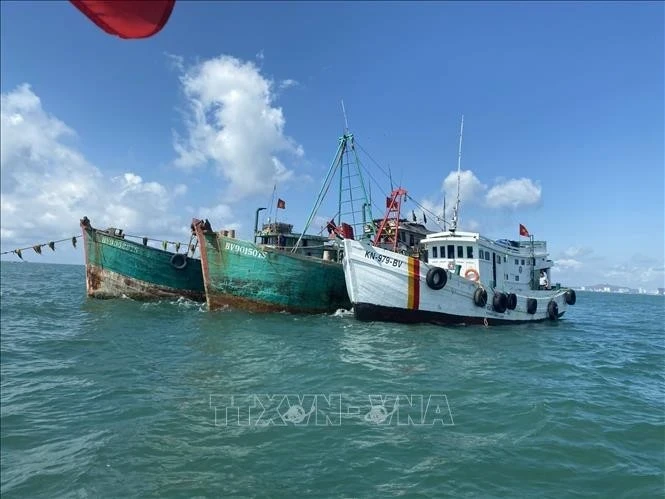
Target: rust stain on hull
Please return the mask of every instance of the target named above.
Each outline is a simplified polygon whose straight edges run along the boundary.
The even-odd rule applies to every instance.
[[[195,291],[178,289],[162,286],[158,286],[138,279],[132,278],[92,265],[86,265],[86,273],[87,295],[92,298],[105,299],[119,298],[124,296],[137,300],[148,300],[184,297],[194,301],[201,302],[205,301],[205,293]]]
[[[270,312],[287,312],[297,314],[329,313],[332,311],[328,309],[313,310],[312,308],[302,308],[284,305],[271,304],[265,302],[252,300],[244,297],[235,296],[228,294],[216,294],[214,295],[208,295],[207,300],[208,308],[212,311],[227,308],[263,313]]]

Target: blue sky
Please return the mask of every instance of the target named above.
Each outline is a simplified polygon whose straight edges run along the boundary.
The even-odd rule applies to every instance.
[[[664,285],[664,4],[655,2],[528,2],[366,2],[177,2],[167,27],[152,39],[129,41],[106,35],[68,2],[1,2],[2,177],[2,251],[77,234],[79,217],[87,214],[97,226],[121,225],[128,233],[185,240],[191,216],[208,216],[215,228],[235,227],[243,238],[251,235],[255,207],[270,202],[274,183],[288,207],[279,216],[302,228],[344,128],[339,101],[344,98],[351,128],[364,148],[424,205],[439,213],[444,190],[453,191],[460,115],[465,116],[461,226],[496,238],[517,237],[521,222],[539,239],[546,239],[556,267],[555,279],[575,286],[603,282],[651,288]],[[82,262],[82,251],[60,246],[55,253],[38,256],[26,251],[28,261]],[[378,172],[376,177],[388,191],[388,181]],[[377,200],[381,186],[371,186]]]

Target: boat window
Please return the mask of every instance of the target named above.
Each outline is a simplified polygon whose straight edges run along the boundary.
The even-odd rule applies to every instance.
[[[519,259],[515,259],[515,265],[519,265]]]
[[[496,263],[499,264],[501,263],[501,257],[500,255],[496,255]]]
[[[433,247],[432,248],[432,258],[438,258],[437,253],[437,247],[435,246]]]
[[[304,247],[308,246],[308,241],[307,239],[303,239],[303,245]]]
[[[460,258],[464,258],[464,247],[462,246],[457,246],[457,257]]]
[[[515,281],[519,281],[519,275],[515,275]]]
[[[508,274],[505,274],[505,280],[507,281],[509,278]]]
[[[525,260],[523,259],[521,259],[521,265],[525,265]]]
[[[448,245],[447,248],[447,257],[450,259],[454,259],[455,257],[454,248],[456,247],[453,245]]]
[[[414,246],[415,242],[414,244],[414,238],[413,234],[410,234],[410,243],[409,241],[410,246]]]
[[[445,246],[440,246],[439,250],[440,256],[441,258],[445,258]]]
[[[485,253],[485,260],[490,261],[490,254],[487,250]]]
[[[473,247],[471,246],[467,246],[467,258],[470,259],[474,258],[473,255]]]
[[[503,258],[504,263],[508,262],[507,261],[507,257],[505,254]]]
[[[479,252],[479,257],[480,259],[484,259],[484,250],[480,249]]]

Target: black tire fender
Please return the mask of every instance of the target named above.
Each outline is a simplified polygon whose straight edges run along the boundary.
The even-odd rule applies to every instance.
[[[170,262],[170,263],[175,269],[180,270],[184,269],[187,265],[187,259],[186,255],[178,253],[176,253],[171,257]]]
[[[512,310],[516,309],[517,303],[517,297],[515,293],[509,293],[507,297],[507,309]]]
[[[434,290],[439,290],[445,287],[448,278],[447,273],[445,270],[439,267],[433,267],[428,270],[426,277],[426,282],[429,287]]]
[[[485,306],[487,302],[487,293],[485,289],[481,287],[480,287],[475,290],[473,297],[473,300],[475,305],[481,307],[485,307]]]
[[[552,320],[557,320],[558,318],[558,305],[555,300],[551,300],[548,304],[547,313],[548,311],[548,317]]]
[[[500,292],[494,294],[493,301],[492,305],[494,310],[499,313],[505,313],[507,306],[507,294]]]

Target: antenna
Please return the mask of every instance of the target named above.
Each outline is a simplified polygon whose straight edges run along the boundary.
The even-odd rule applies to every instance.
[[[451,229],[450,228],[451,232],[455,232],[457,228],[459,207],[460,205],[460,186],[461,166],[462,146],[464,115],[462,115],[461,121],[458,154],[457,184],[457,197],[456,202],[453,213],[453,217]]]
[[[443,206],[443,226],[445,232],[446,230],[446,196],[444,191]]]
[[[348,125],[347,114],[346,113],[344,103],[342,98],[341,103],[344,118],[345,126],[345,133],[348,133],[348,129],[349,129]]]

